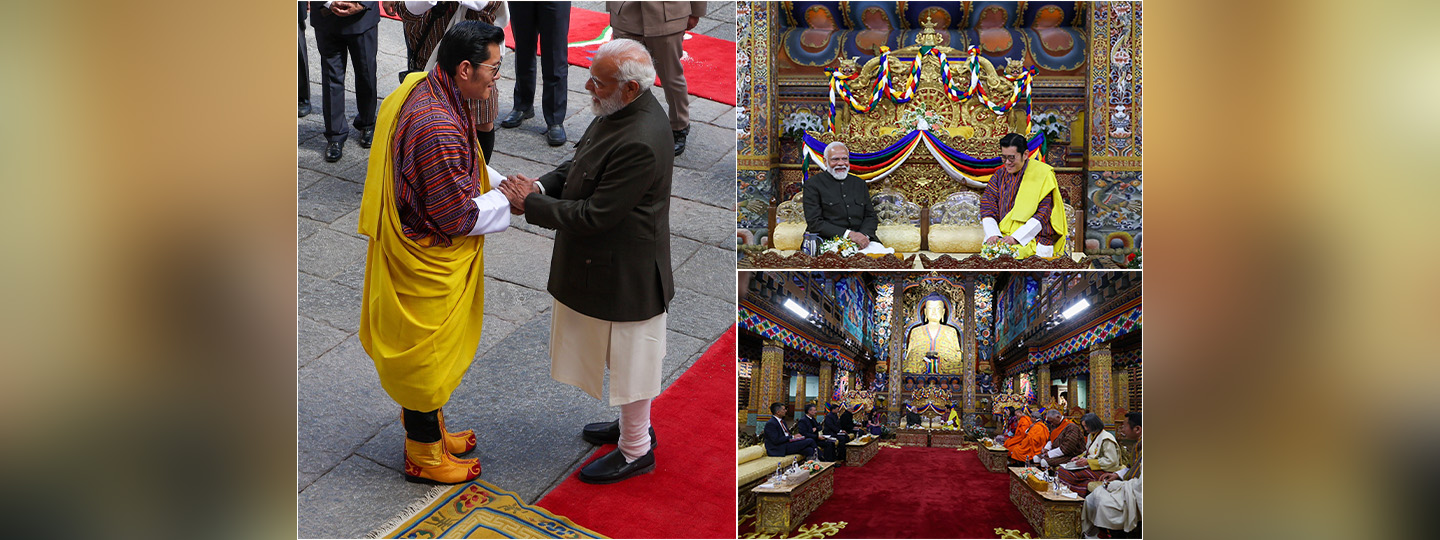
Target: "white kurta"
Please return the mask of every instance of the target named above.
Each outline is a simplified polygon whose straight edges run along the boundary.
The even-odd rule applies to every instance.
[[[1087,495],[1084,505],[1082,531],[1088,532],[1095,527],[1102,527],[1107,529],[1129,531],[1133,530],[1139,522],[1143,507],[1142,487],[1143,469],[1134,479],[1122,481],[1111,481],[1103,488],[1092,491]]]
[[[601,399],[606,367],[610,372],[610,406],[617,406],[658,396],[661,390],[662,364],[666,349],[666,312],[644,321],[615,322],[598,319],[576,312],[556,299],[553,310],[550,350],[552,360],[551,373],[553,380],[575,386],[597,399]]]

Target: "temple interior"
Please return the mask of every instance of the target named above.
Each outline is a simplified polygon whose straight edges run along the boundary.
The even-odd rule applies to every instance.
[[[740,2],[738,160],[738,240],[748,257],[741,260],[742,268],[1009,269],[1138,268],[1142,236],[1141,9],[1138,2],[795,2]],[[976,259],[993,256],[982,249],[980,195],[999,166],[1000,138],[1014,132],[1028,139],[1027,155],[1053,167],[1067,231],[1050,260],[1011,266],[986,265]],[[878,217],[877,239],[896,252],[894,261],[839,251],[843,263],[819,264],[805,257],[836,250],[807,237],[801,185],[823,169],[827,143],[844,142],[850,151],[850,175],[865,180]]]
[[[1009,412],[1040,414],[1056,410],[1064,421],[1078,425],[1092,412],[1119,444],[1125,463],[1133,463],[1136,442],[1120,432],[1127,412],[1140,412],[1143,392],[1141,336],[1141,273],[1132,271],[1040,272],[741,272],[740,273],[737,420],[740,453],[739,488],[742,535],[829,527],[837,537],[963,537],[975,525],[974,534],[993,538],[993,529],[1015,530],[1038,537],[1079,537],[1078,502],[1041,490],[1018,491],[1026,466],[1014,458],[1019,438]],[[784,405],[785,432],[797,430],[807,405],[818,405],[817,416],[839,414],[852,435],[843,460],[818,448],[813,460],[801,455],[774,456],[762,441],[774,404]],[[790,489],[785,504],[765,487],[784,486],[776,472],[797,463],[830,463]],[[948,524],[934,530],[918,523],[935,521]]]

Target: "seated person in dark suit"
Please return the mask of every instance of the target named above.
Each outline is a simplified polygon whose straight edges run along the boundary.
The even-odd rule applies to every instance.
[[[852,439],[851,435],[852,431],[843,429],[841,425],[840,416],[840,407],[837,403],[828,405],[829,412],[824,419],[823,430],[824,435],[836,441],[835,445],[837,450],[836,460],[842,462],[846,459],[846,444]]]
[[[807,458],[813,456],[816,451],[816,443],[798,434],[791,434],[784,424],[783,420],[787,411],[785,405],[779,402],[771,404],[772,419],[766,423],[763,433],[763,442],[768,456],[777,457],[794,454],[798,454]]]
[[[905,423],[911,427],[919,427],[922,423],[922,417],[910,407],[907,402],[905,405]]]
[[[849,151],[843,143],[836,141],[827,146],[824,152],[826,162],[823,166],[824,171],[811,176],[803,185],[803,203],[808,232],[818,235],[823,241],[840,236],[850,238],[860,249],[865,249],[873,242],[876,249],[884,249],[877,239],[878,218],[865,181],[858,177],[849,174]]]
[[[804,415],[798,421],[795,428],[796,432],[807,439],[815,441],[819,448],[821,461],[834,461],[835,451],[835,441],[821,436],[821,426],[814,416],[818,408],[814,403],[805,405]]]
[[[848,408],[843,408],[839,417],[840,427],[844,432],[852,434],[852,439],[854,434],[856,432],[853,414]]]

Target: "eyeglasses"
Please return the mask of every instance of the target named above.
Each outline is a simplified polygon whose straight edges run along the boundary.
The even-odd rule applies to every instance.
[[[1009,155],[1001,154],[1000,159],[1004,162],[1016,162],[1020,160],[1022,156],[1020,155]]]
[[[492,75],[498,75],[500,69],[503,61],[498,61],[493,64],[484,64],[471,62],[473,66],[481,66],[491,68],[492,72]]]
[[[589,77],[589,81],[597,88],[602,88],[608,85],[593,75]]]

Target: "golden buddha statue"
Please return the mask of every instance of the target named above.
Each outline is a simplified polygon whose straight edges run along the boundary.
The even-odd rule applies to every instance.
[[[959,374],[963,371],[959,330],[945,323],[945,303],[939,299],[929,299],[924,302],[923,313],[925,324],[914,327],[907,337],[904,372],[915,373]]]

